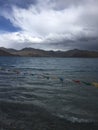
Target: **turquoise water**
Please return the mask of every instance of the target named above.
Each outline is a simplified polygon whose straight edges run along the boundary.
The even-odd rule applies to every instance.
[[[37,106],[37,107],[45,110],[52,114],[54,116],[68,120],[74,122],[97,122],[98,120],[98,88],[92,85],[87,85],[83,83],[82,82],[82,81],[91,83],[94,82],[98,82],[98,59],[96,58],[42,58],[38,58],[18,57],[0,57],[0,103],[1,105],[6,103],[5,107],[8,107],[12,104],[16,105],[17,104],[21,106],[21,104],[22,104],[26,107],[27,104]],[[0,113],[2,113],[0,119],[4,118],[4,121],[10,122],[12,121],[10,115],[12,113],[7,114],[7,109],[5,113],[5,108],[0,106]],[[80,83],[76,83],[72,80],[77,80],[81,81]],[[12,109],[14,115],[14,108]],[[26,113],[26,110],[23,112]],[[21,109],[21,107],[20,108],[19,112]]]

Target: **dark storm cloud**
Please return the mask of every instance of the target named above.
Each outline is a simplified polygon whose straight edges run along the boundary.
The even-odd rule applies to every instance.
[[[0,6],[1,8],[5,8],[6,9],[8,7],[14,6],[12,5],[18,6],[22,8],[27,8],[32,4],[36,4],[37,0],[0,0]]]
[[[4,9],[9,8],[14,5],[15,6],[17,6],[23,8],[27,8],[31,5],[35,5],[39,3],[40,3],[41,6],[45,5],[45,3],[47,3],[49,7],[50,4],[54,9],[58,9],[61,10],[67,8],[69,8],[71,6],[76,6],[76,7],[80,5],[85,3],[85,0],[44,0],[46,1],[40,0],[6,0],[8,1],[4,0],[0,0],[0,7],[2,8],[6,8]]]
[[[60,10],[71,7],[71,6],[75,6],[76,7],[80,5],[83,5],[85,2],[85,0],[51,0],[52,4],[53,2],[55,6],[53,7],[56,9]]]
[[[59,41],[50,41],[48,44],[52,46],[54,49],[56,45],[57,50],[58,49],[63,49],[61,50],[72,49],[77,49],[90,50],[94,50],[98,51],[98,37],[87,37],[83,36],[82,38],[82,36],[76,39],[71,40],[73,39],[62,39],[64,40],[57,42]]]
[[[97,50],[98,52],[98,37],[84,37],[79,39],[78,39],[76,43],[76,44],[79,48],[93,50]]]

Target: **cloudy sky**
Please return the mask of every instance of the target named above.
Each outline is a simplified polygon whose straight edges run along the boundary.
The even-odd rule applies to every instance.
[[[0,0],[0,46],[4,47],[20,49],[26,47],[30,47],[43,49],[50,50],[66,50],[78,48],[78,49],[97,50],[98,50],[98,0]]]

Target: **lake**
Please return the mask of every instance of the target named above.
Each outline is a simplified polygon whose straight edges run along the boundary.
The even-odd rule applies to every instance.
[[[94,83],[98,84],[98,58],[48,58],[42,57],[44,58],[28,57],[0,57],[0,128],[3,130],[66,130],[64,129],[71,130],[87,130],[94,129],[92,130],[98,129],[98,87]]]

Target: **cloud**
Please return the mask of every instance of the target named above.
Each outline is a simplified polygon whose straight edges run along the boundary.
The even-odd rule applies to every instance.
[[[41,43],[42,39],[37,37],[32,37],[28,34],[26,32],[26,34],[22,32],[13,32],[11,33],[7,32],[3,34],[0,34],[0,43],[1,41],[0,45],[6,47],[11,48],[12,47],[18,49],[28,46],[32,46],[31,43],[36,44],[37,44]]]
[[[31,0],[30,1],[27,5],[28,5],[28,7],[24,6],[22,6],[23,2],[22,1],[21,0],[17,2],[16,0],[13,2],[9,0],[12,4],[11,5],[11,11],[9,16],[9,11],[3,10],[2,11],[2,16],[9,20],[11,20],[10,21],[14,27],[17,27],[21,29],[21,31],[17,33],[5,34],[6,36],[6,41],[2,40],[2,43],[10,42],[14,44],[15,46],[14,42],[19,44],[21,43],[28,46],[28,44],[26,44],[26,42],[38,47],[43,48],[63,49],[70,48],[84,48],[91,49],[92,46],[95,49],[97,47],[98,35],[98,28],[97,30],[98,22],[98,1],[96,0],[81,0],[83,1],[77,0],[50,0],[42,1],[44,0],[39,0],[35,1]],[[8,39],[9,35],[13,35],[13,39],[9,38]],[[26,5],[27,1],[24,2]]]
[[[27,8],[32,4],[36,4],[37,0],[6,0],[8,1],[4,0],[0,0],[0,4],[1,8],[7,9],[5,8],[11,8],[11,6],[14,6],[12,5],[22,8]]]
[[[51,10],[53,9],[46,10],[42,9],[39,11],[36,6],[32,6],[28,9],[23,9],[15,7],[13,7],[13,10],[11,15],[4,13],[5,17],[11,21],[13,25],[20,28],[24,31],[30,32],[35,35],[47,35],[51,33],[64,33],[70,31],[74,32],[82,29],[81,28],[81,27],[77,25],[76,26],[76,22],[78,18],[79,14],[81,11],[81,9],[79,8],[76,10],[75,8],[67,9],[61,11]]]

